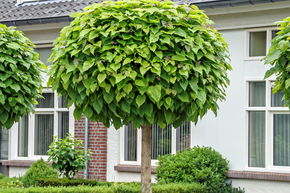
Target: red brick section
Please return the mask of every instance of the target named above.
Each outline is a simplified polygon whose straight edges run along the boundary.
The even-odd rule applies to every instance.
[[[88,178],[106,181],[107,171],[107,129],[102,123],[94,122],[89,121],[89,143],[88,148],[91,150],[92,154],[92,158],[88,165]],[[84,129],[85,119],[83,116],[82,119],[78,121],[75,121],[75,137],[79,139],[84,140]],[[83,177],[83,172],[79,172],[78,177]]]

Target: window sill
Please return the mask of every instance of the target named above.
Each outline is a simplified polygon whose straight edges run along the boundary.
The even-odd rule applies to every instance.
[[[124,172],[137,173],[141,173],[141,166],[139,165],[132,165],[121,164],[114,166],[114,169],[119,172]],[[154,174],[156,173],[156,168],[157,168],[156,166],[152,166],[151,173]]]
[[[234,179],[246,179],[261,180],[278,181],[290,182],[290,173],[286,173],[270,172],[265,172],[247,171],[240,171],[230,170],[228,173],[228,177]]]
[[[13,166],[20,167],[29,167],[35,162],[37,161],[35,160],[2,160],[4,161],[0,161],[1,165],[9,167]]]
[[[245,179],[260,180],[279,181],[290,182],[290,173],[285,173],[267,172],[263,172],[247,171],[243,171],[229,170],[227,174],[229,178],[234,179]],[[115,166],[114,165],[114,169],[119,172],[139,173],[141,172],[141,166],[139,165],[132,165],[120,164]],[[152,166],[152,174],[155,174],[156,172],[156,166]]]

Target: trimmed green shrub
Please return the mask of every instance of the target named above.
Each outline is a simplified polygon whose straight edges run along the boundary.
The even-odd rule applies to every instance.
[[[76,187],[38,187],[20,188],[1,189],[0,188],[0,193],[114,193],[112,189],[113,188],[105,187],[101,187],[103,186],[97,187],[79,186]]]
[[[216,189],[212,190],[211,191],[211,192],[218,193],[244,193],[245,191],[245,190],[239,187],[237,188],[233,187],[231,183],[226,183]]]
[[[52,161],[52,166],[53,168],[58,170],[61,174],[68,178],[70,178],[74,177],[77,172],[77,171],[85,169],[86,163],[90,160],[90,156],[91,154],[89,149],[87,153],[86,153],[84,149],[84,145],[82,140],[78,140],[75,138],[70,134],[68,134],[66,138],[62,139],[55,137],[54,140],[49,147],[48,154],[49,156],[48,161]]]
[[[179,152],[174,155],[171,154],[159,157],[159,160],[157,170],[157,181],[160,183],[199,183],[205,185],[211,189],[214,189],[223,185],[227,177],[228,165],[228,161],[222,157],[223,156],[210,147],[201,147],[197,146],[193,148],[180,152]]]
[[[194,183],[186,184],[178,183],[176,184],[157,184],[153,185],[153,192],[156,193],[207,193],[207,188],[206,190],[205,186],[204,186],[200,184]]]
[[[2,189],[1,188],[0,193],[19,193],[17,192],[26,193],[40,193],[38,192],[45,193],[139,193],[140,191],[140,183],[112,183],[112,186],[102,186],[92,187],[88,186],[66,187],[38,187],[22,188],[18,188]],[[153,184],[153,193],[207,193],[207,190],[201,185],[193,183],[194,184],[165,184],[161,185],[157,184]]]
[[[20,179],[15,177],[13,178],[9,178],[4,175],[1,175],[0,180],[0,188],[6,188],[19,187],[23,187],[23,184],[21,180],[20,182]]]
[[[22,182],[23,182],[25,186],[29,186],[36,185],[38,179],[43,178],[54,178],[58,177],[58,172],[52,168],[51,168],[49,164],[41,159],[31,165],[31,166],[22,178]]]
[[[82,185],[89,186],[111,186],[112,183],[108,182],[102,182],[94,180],[86,179],[77,179],[59,178],[42,178],[37,180],[37,186],[43,187],[50,186],[65,186],[63,187],[72,186],[78,186]]]

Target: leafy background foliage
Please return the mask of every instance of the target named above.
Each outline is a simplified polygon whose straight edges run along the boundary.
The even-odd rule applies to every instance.
[[[0,24],[0,125],[10,129],[14,122],[18,121],[20,117],[30,112],[34,111],[33,105],[36,101],[34,99],[40,97],[39,93],[41,90],[41,77],[39,72],[46,68],[39,59],[39,55],[33,50],[33,44],[19,31],[12,27],[8,27]]]
[[[290,17],[289,17],[282,20],[284,21],[279,22],[280,24],[279,32],[278,32],[276,37],[272,40],[272,45],[267,56],[264,59],[265,63],[273,65],[273,67],[269,69],[266,73],[265,78],[267,78],[275,74],[277,77],[275,83],[274,92],[281,90],[284,95],[284,100],[290,109],[290,53]]]
[[[172,124],[176,127],[182,124],[185,119],[195,122],[210,109],[216,113],[218,108],[217,101],[225,98],[224,88],[229,84],[226,71],[232,68],[227,61],[228,57],[227,46],[220,34],[210,26],[211,22],[203,12],[194,6],[178,5],[170,1],[161,1],[149,0],[133,1],[126,1],[105,2],[87,7],[84,12],[73,14],[74,19],[69,26],[62,29],[60,37],[56,40],[51,59],[53,65],[50,72],[50,82],[57,92],[67,96],[69,104],[75,104],[74,116],[79,119],[83,113],[92,121],[101,121],[108,127],[112,122],[117,129],[125,124],[132,123],[136,129],[142,125],[156,123],[163,128],[168,124]]]
[[[86,162],[90,160],[90,157],[91,153],[89,149],[88,152],[85,152],[84,147],[83,141],[82,140],[78,140],[75,138],[70,134],[68,134],[66,138],[62,139],[55,137],[54,140],[49,147],[48,154],[49,156],[48,161],[52,161],[52,167],[57,170],[58,170],[60,174],[64,175],[65,177],[70,178],[74,177],[77,172],[78,171],[84,169],[86,165]]]

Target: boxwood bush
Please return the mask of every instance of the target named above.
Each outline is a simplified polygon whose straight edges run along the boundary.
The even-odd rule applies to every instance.
[[[174,155],[171,154],[159,157],[159,160],[157,170],[157,181],[160,183],[199,183],[211,188],[214,189],[223,185],[227,177],[228,165],[228,161],[220,154],[216,151],[210,147],[201,147],[197,146],[190,149],[177,153]]]
[[[31,166],[22,178],[22,182],[23,182],[25,186],[31,186],[36,185],[38,179],[43,178],[54,178],[58,177],[58,173],[55,169],[51,168],[49,164],[41,159],[31,165]]]

